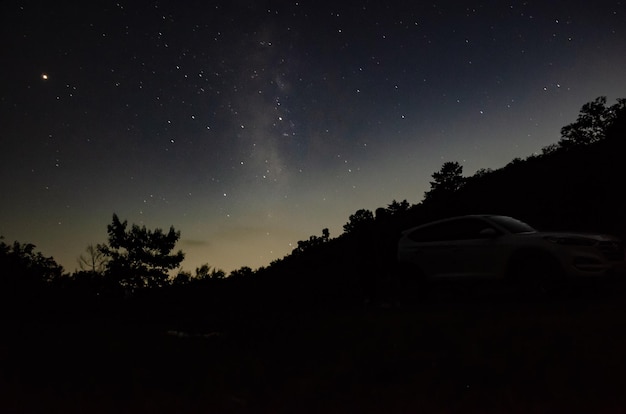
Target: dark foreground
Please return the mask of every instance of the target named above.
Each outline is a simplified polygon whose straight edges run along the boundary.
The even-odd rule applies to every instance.
[[[97,314],[59,318],[51,314],[20,319],[4,315],[0,351],[0,413],[345,413],[349,412],[370,413],[547,413],[562,412],[617,413],[626,411],[626,311],[625,290],[623,286],[563,293],[548,299],[532,300],[504,294],[439,292],[418,305],[364,307],[331,307],[303,312],[251,310],[226,324],[210,323],[187,326],[176,319]]]

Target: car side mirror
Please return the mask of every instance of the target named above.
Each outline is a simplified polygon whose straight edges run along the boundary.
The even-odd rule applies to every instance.
[[[491,228],[486,228],[482,230],[479,233],[481,237],[486,238],[494,238],[498,236],[498,232],[495,229]]]

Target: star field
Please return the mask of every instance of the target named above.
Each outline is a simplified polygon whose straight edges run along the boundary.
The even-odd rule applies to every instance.
[[[603,94],[613,101],[626,95],[626,5],[619,1],[572,2],[496,1],[373,2],[239,1],[100,1],[77,4],[8,1],[2,5],[3,66],[0,90],[1,188],[0,232],[6,239],[32,243],[71,271],[87,245],[104,242],[112,214],[150,228],[174,226],[183,233],[179,246],[187,255],[183,265],[188,271],[205,262],[228,271],[244,266],[259,267],[290,252],[298,242],[329,227],[332,238],[339,235],[350,214],[361,208],[374,209],[388,204],[394,199],[418,203],[429,186],[430,174],[448,160],[460,161],[468,175],[480,168],[497,168],[559,140],[559,128],[575,120],[581,105]]]

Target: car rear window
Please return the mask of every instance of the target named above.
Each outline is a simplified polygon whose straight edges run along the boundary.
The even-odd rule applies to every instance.
[[[489,219],[505,229],[511,233],[517,234],[521,233],[525,233],[536,232],[534,228],[527,224],[519,220],[510,217],[502,216],[490,216]]]

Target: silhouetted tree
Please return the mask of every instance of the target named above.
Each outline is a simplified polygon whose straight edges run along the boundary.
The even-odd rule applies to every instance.
[[[410,208],[410,204],[409,203],[406,199],[400,202],[399,202],[394,199],[389,205],[388,204],[387,211],[392,215],[394,215],[399,214],[405,212]]]
[[[617,99],[617,103],[607,108],[607,98],[604,96],[600,96],[593,101],[586,103],[581,109],[576,121],[571,124],[564,126],[561,130],[561,139],[559,143],[561,147],[566,148],[578,145],[587,145],[605,139],[607,131],[619,116],[624,113],[626,106],[626,99]]]
[[[314,235],[310,236],[308,240],[297,241],[297,248],[293,249],[292,254],[299,254],[310,248],[317,246],[329,241],[330,237],[328,228],[324,228],[322,231],[322,236],[320,237]]]
[[[97,274],[103,274],[105,270],[108,259],[106,255],[96,246],[89,244],[86,249],[86,255],[81,254],[78,259],[79,268],[83,271],[90,272]]]
[[[52,257],[46,257],[42,253],[35,250],[36,246],[33,244],[22,244],[16,241],[12,245],[6,244],[0,237],[0,275],[4,280],[11,279],[15,280],[19,284],[25,283],[48,282],[52,282],[60,279],[63,275],[63,267],[57,264]]]
[[[61,285],[65,279],[62,267],[56,263],[52,257],[47,257],[35,250],[35,244],[22,244],[16,241],[10,245],[0,239],[0,311],[4,312],[8,310],[16,315],[28,310],[27,312],[41,310],[42,306],[48,312],[50,303],[44,300],[45,297],[50,300],[53,286]]]
[[[525,161],[520,157],[517,157],[513,159],[504,167],[516,166],[521,164]]]
[[[128,221],[121,222],[115,213],[111,224],[107,226],[108,234],[108,245],[99,245],[98,249],[108,258],[106,275],[116,279],[119,284],[128,288],[159,287],[168,283],[168,271],[178,268],[184,257],[182,250],[171,254],[180,236],[180,232],[171,227],[167,233],[158,228],[152,231],[134,224],[128,229]]]
[[[195,279],[197,280],[220,279],[224,279],[226,275],[224,271],[220,269],[213,268],[206,263],[195,269]]]
[[[172,285],[176,286],[185,285],[191,282],[192,277],[191,273],[187,271],[181,270],[176,275],[172,280]]]
[[[547,155],[555,153],[561,148],[559,144],[551,144],[542,148],[542,155]]]
[[[481,168],[477,170],[473,176],[475,178],[482,177],[491,173],[493,173],[493,170],[490,168]]]
[[[432,174],[433,181],[430,182],[431,188],[428,192],[425,193],[424,201],[429,201],[435,199],[446,198],[460,189],[466,181],[462,175],[463,167],[457,162],[445,162],[442,166],[440,170]]]
[[[228,278],[246,278],[253,275],[255,273],[254,272],[251,268],[247,266],[244,266],[240,268],[232,271],[231,272]]]
[[[322,231],[322,241],[325,242],[329,241],[330,235],[329,230],[328,228],[324,228]]]
[[[614,117],[610,126],[606,130],[606,138],[614,138],[619,140],[618,145],[620,149],[625,146],[626,128],[626,98],[619,98],[617,104],[611,107],[611,111],[613,111]]]
[[[373,213],[369,210],[365,209],[359,209],[354,214],[350,215],[348,223],[344,224],[343,228],[345,233],[352,233],[361,229],[372,223],[374,221],[374,217]]]

